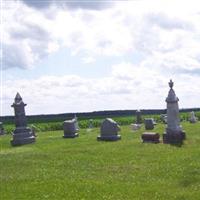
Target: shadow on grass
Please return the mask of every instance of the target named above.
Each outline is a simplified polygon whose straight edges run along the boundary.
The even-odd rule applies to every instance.
[[[179,142],[181,143],[172,143],[169,145],[174,146],[179,148],[182,147],[183,143],[184,142]]]

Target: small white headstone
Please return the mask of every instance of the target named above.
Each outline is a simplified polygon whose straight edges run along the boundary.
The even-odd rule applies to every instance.
[[[135,131],[140,129],[141,128],[141,124],[131,124],[131,130]]]
[[[190,123],[196,123],[198,119],[195,115],[194,111],[193,110],[190,114],[190,118],[189,119]]]

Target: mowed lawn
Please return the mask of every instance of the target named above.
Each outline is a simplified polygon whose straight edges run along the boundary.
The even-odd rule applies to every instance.
[[[17,147],[11,147],[9,142],[11,138],[11,135],[0,136],[0,199],[4,200],[38,199],[97,200],[135,200],[149,200],[153,199],[164,200],[168,199],[187,200],[195,200],[200,199],[200,123],[194,124],[184,122],[182,124],[187,134],[187,139],[182,147],[173,146],[164,144],[142,144],[140,137],[142,132],[144,132],[144,125],[140,131],[132,132],[129,126],[122,126],[121,129],[122,140],[115,142],[99,142],[95,139],[99,133],[99,129],[94,129],[89,132],[85,129],[80,130],[80,137],[73,139],[62,139],[63,131],[45,132],[38,133],[37,142],[33,144]],[[159,123],[153,131],[163,133],[165,125]]]

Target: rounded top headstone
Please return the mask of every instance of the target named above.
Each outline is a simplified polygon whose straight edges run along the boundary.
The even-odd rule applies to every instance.
[[[106,118],[103,122],[104,123],[110,123],[117,124],[114,120],[110,118]]]

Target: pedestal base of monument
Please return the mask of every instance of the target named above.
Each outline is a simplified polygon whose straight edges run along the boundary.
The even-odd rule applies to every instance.
[[[186,139],[186,135],[184,131],[178,131],[180,132],[176,132],[172,133],[173,132],[168,133],[164,133],[163,136],[163,143],[166,144],[181,144],[183,141],[184,140]]]
[[[198,121],[196,120],[189,120],[191,124],[192,123],[196,123]]]
[[[63,138],[74,138],[79,136],[79,134],[77,133],[73,133],[75,134],[64,134]]]
[[[18,146],[26,144],[29,144],[35,142],[35,137],[31,129],[27,127],[25,128],[16,128],[14,132],[13,133],[13,139],[11,141],[11,145],[14,146]]]
[[[152,132],[144,132],[141,137],[143,141],[143,143],[159,143],[160,141],[159,142],[160,135],[158,133]]]
[[[121,139],[121,135],[99,135],[97,138],[98,141],[116,141]]]

